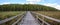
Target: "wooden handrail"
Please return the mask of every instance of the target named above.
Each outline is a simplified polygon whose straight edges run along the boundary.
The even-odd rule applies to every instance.
[[[51,25],[43,20],[44,19],[39,18],[37,14],[32,12],[31,13],[36,16],[37,20],[38,19],[47,25]]]
[[[19,18],[16,22],[15,22],[11,25],[15,25],[20,21],[22,21],[20,20],[24,17]],[[24,16],[24,15],[23,14],[23,16]]]
[[[44,25],[45,22],[46,25],[50,25],[50,24],[46,22],[42,19],[37,16],[38,19],[43,22],[43,25]]]
[[[16,25],[19,21],[21,21],[23,17],[24,17],[26,13],[20,17],[17,21],[12,24],[12,25]]]
[[[5,19],[0,21],[0,24],[2,24],[11,20],[18,17],[19,16],[23,15],[24,14],[20,14],[15,16]]]
[[[47,16],[34,12],[31,12],[37,15],[39,15],[48,19],[58,22],[60,22],[60,20],[58,19],[57,19]]]

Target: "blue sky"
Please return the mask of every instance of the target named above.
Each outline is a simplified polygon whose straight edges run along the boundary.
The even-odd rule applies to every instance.
[[[0,0],[0,5],[5,4],[40,4],[48,6],[55,7],[55,8],[60,10],[60,0]]]
[[[39,0],[0,0],[0,3],[5,3],[6,2],[6,3],[25,3],[29,1],[32,2],[33,1],[37,2],[36,4],[38,3],[43,3],[44,4],[44,3],[57,3],[60,4],[60,0],[41,0],[39,1]],[[37,1],[38,1],[38,2]]]

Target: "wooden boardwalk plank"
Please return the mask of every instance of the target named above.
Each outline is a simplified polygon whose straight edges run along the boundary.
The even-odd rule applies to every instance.
[[[22,19],[22,21],[17,24],[19,25],[40,25],[36,19],[35,21],[35,19],[30,12],[31,11],[27,11],[27,12],[26,16]]]

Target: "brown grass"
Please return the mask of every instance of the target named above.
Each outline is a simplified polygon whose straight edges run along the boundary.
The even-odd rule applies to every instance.
[[[7,12],[0,12],[0,20],[1,20],[14,16],[22,13],[23,12],[17,11],[11,11]]]
[[[58,11],[37,11],[38,13],[48,16],[53,18],[60,19],[60,12]]]

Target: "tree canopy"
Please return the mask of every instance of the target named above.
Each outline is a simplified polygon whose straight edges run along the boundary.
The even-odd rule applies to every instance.
[[[0,5],[0,11],[57,11],[57,9],[52,7],[42,5],[32,4],[9,4],[5,5]]]

